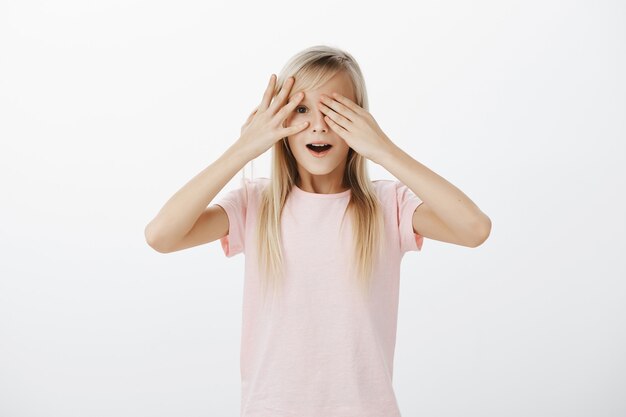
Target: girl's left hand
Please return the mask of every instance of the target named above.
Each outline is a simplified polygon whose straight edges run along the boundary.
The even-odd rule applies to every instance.
[[[379,164],[384,154],[390,150],[393,144],[391,140],[386,136],[370,113],[348,98],[344,96],[334,92],[332,98],[325,95],[320,95],[320,109],[325,115],[324,120],[328,123],[332,130],[340,136],[354,151],[378,164]]]

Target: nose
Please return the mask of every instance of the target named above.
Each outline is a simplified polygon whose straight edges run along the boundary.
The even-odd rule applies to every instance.
[[[315,132],[328,132],[329,127],[328,126],[324,119],[325,115],[324,113],[318,110],[315,113],[314,119],[312,125],[314,133]]]

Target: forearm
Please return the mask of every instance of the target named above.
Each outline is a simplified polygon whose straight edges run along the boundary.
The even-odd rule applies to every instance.
[[[186,235],[191,229],[200,216],[215,197],[234,176],[238,172],[239,172],[252,157],[236,142],[229,148],[220,157],[190,180],[167,201],[155,217],[145,228],[145,238],[157,246],[159,242],[166,242],[177,241]]]
[[[395,144],[391,143],[381,159],[381,165],[414,192],[437,216],[444,223],[459,236],[466,236],[470,238],[477,235],[477,230],[481,231],[490,229],[490,220],[478,207],[475,203],[458,188],[436,173],[414,159]]]

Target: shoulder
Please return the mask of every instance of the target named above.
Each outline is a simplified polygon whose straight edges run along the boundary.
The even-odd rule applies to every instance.
[[[371,181],[373,186],[379,189],[388,189],[392,187],[394,187],[397,182],[398,181],[386,179],[379,179],[377,180],[373,180]]]
[[[261,193],[263,189],[267,187],[271,181],[271,178],[261,177],[256,178],[252,179],[247,178],[243,178],[241,183],[243,189],[245,189],[248,194],[255,194],[257,195]]]
[[[381,179],[376,180],[371,180],[372,185],[376,192],[380,197],[387,198],[392,194],[397,192],[399,188],[402,184],[399,181],[395,180]]]
[[[383,205],[392,208],[396,208],[417,203],[417,204],[421,203],[419,197],[414,194],[410,188],[399,180],[388,180],[385,179],[381,180],[374,180],[372,183]]]
[[[218,205],[230,204],[234,206],[243,208],[250,205],[254,205],[258,199],[264,187],[269,183],[269,179],[264,177],[253,179],[242,177],[239,182],[238,186],[230,190],[224,192],[224,194],[216,200]]]

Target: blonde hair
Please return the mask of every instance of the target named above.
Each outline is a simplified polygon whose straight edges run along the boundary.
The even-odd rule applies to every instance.
[[[343,217],[350,213],[354,233],[353,258],[349,260],[351,274],[355,276],[362,294],[369,294],[371,277],[377,257],[381,255],[384,230],[381,205],[370,181],[366,163],[367,159],[357,153],[353,149],[349,149],[343,179],[343,186],[351,189],[351,197]],[[283,254],[281,248],[280,218],[287,198],[299,175],[296,161],[289,148],[285,137],[272,147],[271,180],[261,194],[256,232],[257,253],[259,254],[259,269],[263,287],[264,301],[270,282],[274,290],[273,294],[282,289],[283,273]],[[323,45],[316,45],[303,50],[292,57],[285,65],[277,77],[274,98],[279,93],[284,81],[292,75],[296,80],[290,92],[316,89],[340,71],[344,71],[352,81],[357,105],[369,111],[367,95],[364,79],[356,60],[348,53],[340,49]]]

